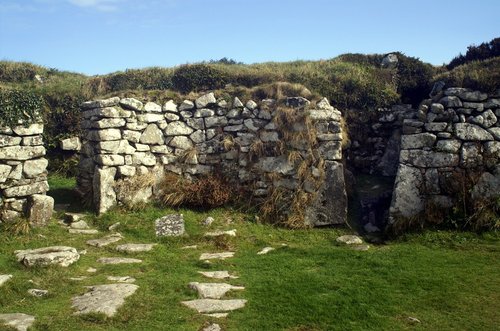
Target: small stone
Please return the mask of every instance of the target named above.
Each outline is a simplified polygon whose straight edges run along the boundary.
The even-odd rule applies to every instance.
[[[30,289],[26,292],[31,295],[35,297],[42,297],[48,295],[48,290],[36,289]]]
[[[114,231],[120,226],[120,222],[117,222],[108,227],[109,232],[110,231]]]
[[[69,151],[80,151],[81,147],[80,137],[71,137],[69,138],[67,138],[60,141],[60,146],[62,150]]]
[[[233,103],[233,108],[243,108],[244,106],[242,102],[241,102],[239,98],[235,97]]]
[[[199,109],[201,108],[205,108],[207,105],[216,103],[217,102],[215,97],[214,94],[215,93],[208,93],[196,99],[195,103],[197,108]]]
[[[417,318],[408,316],[410,317],[407,318],[409,322],[414,323],[421,323],[421,321]]]
[[[17,260],[23,264],[28,267],[43,266],[54,265],[58,265],[66,267],[79,260],[80,256],[76,249],[72,247],[62,246],[50,246],[52,247],[47,247],[35,249],[22,250],[18,250],[14,252],[16,254]]]
[[[109,276],[108,275],[107,280],[120,283],[133,283],[137,280],[135,278],[128,276]]]
[[[232,275],[227,271],[199,271],[197,272],[208,278],[219,279],[236,279],[240,277]]]
[[[98,234],[99,232],[98,230],[94,229],[71,229],[71,228],[67,231],[71,234],[82,234],[89,235]]]
[[[342,243],[349,245],[356,245],[363,244],[363,240],[358,236],[354,235],[345,235],[338,237],[336,240],[337,242]]]
[[[155,221],[156,236],[179,236],[183,235],[185,231],[183,215],[181,214],[170,214],[156,220]]]
[[[370,246],[366,244],[362,244],[360,245],[353,245],[352,248],[353,250],[358,251],[368,251],[370,247]]]
[[[207,227],[209,226],[215,221],[213,217],[207,217],[202,223],[202,225]]]
[[[213,313],[211,314],[204,314],[205,316],[215,318],[225,318],[230,314],[228,313]]]
[[[143,110],[148,112],[161,112],[162,110],[161,106],[153,102],[148,102],[144,105],[144,109]]]
[[[88,229],[90,228],[88,224],[83,220],[78,220],[80,221],[70,223],[70,228],[75,229]]]
[[[236,235],[236,229],[232,229],[232,230],[223,231],[221,230],[210,232],[205,233],[204,237],[213,237],[226,235],[228,236],[235,237]]]
[[[90,267],[86,270],[88,273],[96,273],[97,271],[97,269]]]
[[[245,105],[245,107],[252,111],[252,110],[256,109],[258,105],[257,104],[257,103],[252,100],[249,100]]]
[[[94,313],[102,313],[111,318],[124,303],[126,298],[132,295],[138,288],[138,286],[133,284],[110,284],[108,285],[98,285],[89,287],[90,291],[83,295],[72,298],[72,307],[76,310],[75,315]]]
[[[0,286],[1,286],[7,282],[7,281],[13,277],[12,275],[0,275]]]
[[[82,281],[88,278],[87,276],[79,276],[77,277],[70,277],[69,280],[74,281]]]
[[[206,283],[190,282],[189,287],[197,291],[200,298],[217,299],[221,298],[228,292],[232,290],[244,290],[245,288],[241,286],[234,286],[229,284],[223,283]]]
[[[189,246],[184,246],[180,248],[182,249],[197,249],[198,246],[196,245],[187,245]]]
[[[21,313],[11,313],[9,314],[0,314],[0,321],[5,325],[15,329],[19,331],[28,331],[28,330],[34,322],[35,321],[35,317],[33,316]]]
[[[116,242],[120,241],[124,237],[119,233],[116,233],[109,235],[102,238],[89,240],[86,243],[91,246],[98,247],[104,247]]]
[[[224,259],[228,258],[233,257],[235,253],[233,252],[223,252],[219,253],[204,253],[200,256],[199,260],[203,260],[220,259],[224,260]]]
[[[142,263],[142,260],[138,259],[131,258],[113,257],[102,257],[97,260],[98,263],[114,265],[117,264],[129,264]]]
[[[220,326],[218,325],[220,324],[213,323],[211,324],[201,330],[204,331],[220,331],[222,330]]]
[[[266,247],[264,248],[256,254],[259,255],[263,255],[269,253],[271,251],[275,250],[275,248],[271,247]]]
[[[141,111],[143,108],[143,103],[140,101],[134,98],[122,98],[119,103],[124,109],[128,109],[137,111]]]
[[[183,301],[182,304],[199,312],[200,313],[210,313],[231,311],[243,308],[248,300],[238,299],[228,300],[206,299],[197,299],[199,300]]]
[[[176,113],[178,112],[176,103],[172,100],[168,100],[164,105],[162,109],[165,112],[169,112]]]
[[[121,244],[123,245],[118,245],[116,248],[117,251],[127,253],[147,252],[152,250],[156,244]]]

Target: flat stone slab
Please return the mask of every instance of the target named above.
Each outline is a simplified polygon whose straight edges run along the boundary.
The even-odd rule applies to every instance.
[[[128,253],[145,252],[150,251],[158,244],[121,244],[123,245],[118,245],[116,248],[117,251],[122,252]]]
[[[111,318],[124,303],[126,298],[132,295],[138,288],[138,286],[133,284],[110,284],[108,285],[97,285],[89,287],[89,292],[77,297],[72,298],[72,308],[76,310],[75,315],[79,315],[91,313],[102,313]]]
[[[358,245],[363,244],[363,240],[358,236],[354,235],[345,235],[338,237],[336,240],[337,242],[342,243],[349,245]]]
[[[67,223],[73,223],[77,222],[81,220],[86,216],[85,214],[75,213],[66,212],[64,215],[64,221]]]
[[[31,295],[35,297],[42,297],[48,295],[49,291],[48,290],[38,289],[30,289],[26,292]]]
[[[70,223],[70,228],[75,229],[81,229],[79,230],[86,229],[90,229],[89,225],[83,220],[81,220],[74,222]]]
[[[244,290],[245,288],[241,286],[234,286],[229,284],[223,283],[206,283],[190,282],[189,287],[197,291],[200,298],[215,299],[219,299],[223,297],[226,293],[232,290]]]
[[[236,229],[232,229],[232,230],[223,231],[221,230],[210,232],[205,233],[204,237],[213,237],[225,235],[235,237],[236,235]]]
[[[233,257],[235,253],[233,252],[223,252],[219,253],[205,253],[201,254],[200,258],[198,259],[203,260],[220,259],[224,259],[228,258]]]
[[[19,331],[27,331],[30,326],[34,323],[35,319],[35,317],[33,316],[21,313],[12,313],[8,314],[0,314],[0,322],[3,322],[4,325],[11,327]]]
[[[370,246],[366,244],[362,244],[360,245],[356,245],[352,246],[352,249],[356,251],[368,251],[370,248]]]
[[[102,257],[97,260],[97,262],[104,264],[125,264],[142,263],[142,260],[138,259],[131,258],[115,257]]]
[[[102,238],[89,240],[86,243],[91,246],[98,247],[104,247],[116,242],[120,241],[124,237],[119,233],[116,233],[109,235]]]
[[[223,300],[211,299],[196,299],[198,300],[184,301],[183,300],[182,304],[201,313],[211,313],[224,312],[231,311],[243,308],[248,300],[240,299]]]
[[[63,246],[52,246],[42,248],[26,250],[19,250],[15,251],[16,256],[18,261],[28,267],[40,266],[57,265],[61,266],[66,267],[72,264],[80,259],[80,255],[75,248],[71,247]]]
[[[67,231],[71,234],[83,234],[87,235],[98,234],[99,232],[98,230],[94,229],[75,229],[71,228]]]
[[[197,272],[208,278],[219,279],[236,279],[240,277],[232,275],[227,271],[199,271]]]
[[[264,255],[276,249],[272,247],[266,247],[264,248],[256,254],[259,255]]]
[[[220,331],[222,330],[219,324],[213,323],[203,328],[202,331]]]
[[[109,276],[108,275],[107,280],[119,283],[133,283],[137,280],[135,278],[128,276]]]
[[[183,215],[181,214],[170,214],[155,220],[155,224],[156,236],[180,236],[184,234],[185,230]]]
[[[0,275],[0,286],[2,286],[4,284],[14,276],[10,275]]]
[[[213,313],[211,314],[203,314],[206,316],[216,318],[225,318],[230,314],[228,313]]]

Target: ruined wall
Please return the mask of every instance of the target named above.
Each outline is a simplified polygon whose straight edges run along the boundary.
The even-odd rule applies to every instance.
[[[263,100],[258,104],[250,99],[244,104],[237,98],[230,101],[216,99],[212,92],[193,101],[185,100],[180,105],[168,100],[163,106],[150,102],[144,104],[138,100],[130,98],[114,98],[87,102],[82,105],[84,134],[82,138],[80,173],[78,180],[79,191],[91,197],[97,212],[102,213],[117,204],[146,201],[155,195],[155,185],[147,185],[132,196],[125,192],[123,183],[147,174],[154,174],[157,178],[157,184],[166,171],[190,178],[204,176],[217,171],[242,187],[254,198],[265,198],[279,190],[294,192],[299,191],[315,194],[315,199],[306,210],[307,222],[313,225],[340,224],[345,222],[347,206],[342,162],[340,112],[330,106],[325,98],[312,107],[307,99],[299,98],[287,98],[283,104],[270,99]],[[297,112],[287,111],[295,108]]]
[[[449,88],[432,99],[425,100],[419,107],[417,118],[404,120],[404,134],[401,139],[401,149],[399,164],[390,212],[390,222],[394,223],[399,219],[413,219],[430,206],[444,210],[452,208],[458,204],[457,195],[471,193],[473,199],[492,199],[500,195],[500,120],[500,93],[490,95],[462,88]],[[467,192],[470,185],[471,192]]]
[[[20,217],[27,217],[34,225],[44,225],[51,217],[54,203],[53,198],[45,195],[49,188],[47,181],[47,174],[46,169],[48,162],[44,157],[45,153],[42,136],[43,128],[43,123],[35,123],[28,126],[0,127],[0,222],[8,222]]]

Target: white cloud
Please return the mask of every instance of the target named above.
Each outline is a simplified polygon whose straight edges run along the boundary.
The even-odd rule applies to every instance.
[[[101,11],[113,11],[117,9],[118,9],[118,4],[119,0],[67,0],[72,4],[81,7],[88,8],[92,8]]]

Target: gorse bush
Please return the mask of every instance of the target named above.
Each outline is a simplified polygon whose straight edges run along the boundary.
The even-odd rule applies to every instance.
[[[41,119],[41,112],[43,104],[43,100],[40,95],[30,90],[20,90],[0,89],[0,125],[4,126],[25,125],[35,122],[37,120]]]
[[[469,46],[465,55],[460,54],[451,61],[446,67],[450,70],[458,66],[474,61],[480,61],[500,56],[500,38],[495,38],[489,42],[481,44],[477,46],[473,45]]]
[[[408,103],[416,105],[426,98],[431,90],[432,86],[432,79],[435,73],[434,69],[430,64],[424,63],[417,58],[409,57],[401,53],[396,53],[398,57],[397,78],[397,91],[401,96],[401,101],[404,103]]]
[[[195,64],[191,65],[184,65],[175,70],[172,79],[173,88],[183,93],[186,93],[192,91],[201,91],[218,89],[224,87],[228,80],[227,75],[223,72],[212,66],[205,64]]]

